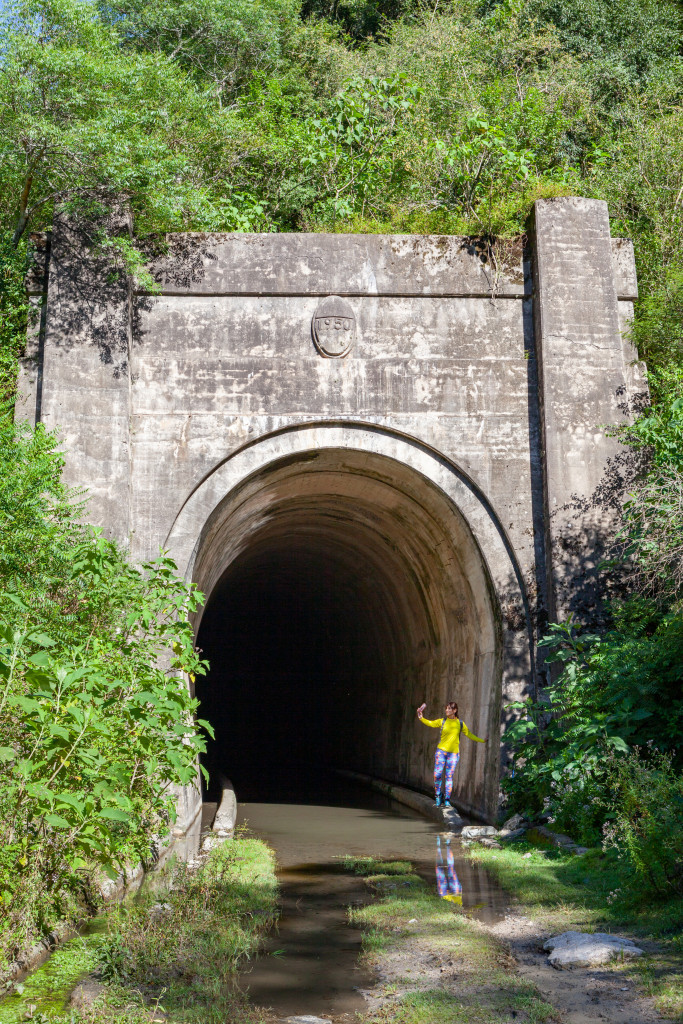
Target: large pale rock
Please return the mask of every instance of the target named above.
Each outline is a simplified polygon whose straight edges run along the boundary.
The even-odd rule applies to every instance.
[[[491,826],[466,826],[462,829],[461,836],[464,839],[480,839],[483,837],[493,837],[498,835],[497,830]]]
[[[521,827],[513,830],[502,829],[498,837],[501,841],[512,841],[520,838],[525,835],[527,830],[526,827]]]
[[[286,1018],[287,1024],[332,1024],[328,1018],[323,1018],[312,1015],[301,1015],[299,1016],[291,1016]]]
[[[643,950],[636,946],[631,940],[614,935],[603,933],[590,934],[573,931],[568,931],[545,941],[543,949],[550,952],[549,963],[554,967],[560,969],[571,969],[589,967],[605,963],[616,957],[634,958],[643,954]]]

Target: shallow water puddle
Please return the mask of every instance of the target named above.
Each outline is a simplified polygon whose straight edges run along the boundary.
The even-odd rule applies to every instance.
[[[277,930],[272,933],[258,958],[242,974],[241,984],[254,1004],[269,1008],[278,1016],[353,1014],[366,1008],[360,990],[372,985],[373,977],[360,968],[361,932],[347,922],[347,906],[368,901],[370,897],[363,879],[342,869],[344,855],[392,860],[410,860],[420,874],[453,904],[454,912],[467,912],[491,923],[502,916],[507,905],[506,896],[481,868],[460,856],[460,851],[435,825],[416,813],[377,794],[363,790],[355,795],[355,806],[247,803],[239,806],[239,820],[272,846],[278,859],[281,890],[281,916]]]
[[[254,1004],[271,1009],[279,1017],[308,1014],[351,1018],[366,1007],[361,991],[372,986],[374,979],[360,965],[361,931],[347,923],[348,906],[367,903],[371,897],[363,878],[344,868],[344,856],[411,861],[417,871],[452,903],[454,912],[471,914],[490,923],[504,916],[507,898],[481,867],[460,856],[459,846],[422,816],[364,787],[351,787],[334,782],[333,792],[317,792],[320,803],[240,803],[238,818],[275,850],[279,867],[281,916],[277,928],[267,937],[261,954],[241,973],[241,984]],[[29,1014],[64,1012],[70,993],[83,974],[96,965],[96,948],[107,922],[104,915],[89,922],[81,934],[65,944],[23,979],[23,991],[0,1001],[0,1024],[13,1022]],[[206,805],[207,826],[216,806]],[[153,886],[158,879],[152,874],[146,883]],[[300,791],[289,799],[306,795]]]

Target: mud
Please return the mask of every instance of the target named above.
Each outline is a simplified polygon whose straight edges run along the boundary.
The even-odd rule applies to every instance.
[[[555,1006],[560,1013],[563,1024],[650,1024],[664,1019],[654,1008],[653,1000],[642,995],[633,980],[616,964],[597,968],[560,971],[549,965],[547,957],[541,947],[548,935],[534,920],[511,911],[502,920],[487,926],[487,930],[505,941],[515,959],[519,973],[534,984],[547,1000]],[[647,952],[650,945],[639,940]]]
[[[363,787],[337,782],[314,803],[248,803],[239,805],[239,819],[274,848],[278,860],[282,912],[278,929],[271,935],[260,957],[242,974],[242,984],[253,1003],[270,1009],[276,1017],[307,1014],[341,1017],[367,1011],[368,1003],[361,991],[371,989],[375,978],[360,967],[361,932],[348,923],[347,908],[369,900],[363,879],[343,869],[344,855],[407,860],[436,887],[436,863],[444,860],[437,850],[439,827],[409,809]],[[459,855],[453,858],[450,875],[462,889],[462,910],[484,922],[494,923],[502,918],[508,902],[504,893],[480,867]]]

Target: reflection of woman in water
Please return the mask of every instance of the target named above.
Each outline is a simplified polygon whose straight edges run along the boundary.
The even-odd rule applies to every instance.
[[[418,717],[425,725],[441,729],[440,737],[435,756],[434,774],[436,805],[441,806],[442,802],[441,795],[442,781],[445,775],[445,798],[443,802],[444,807],[451,809],[450,797],[452,792],[454,772],[459,761],[459,739],[461,731],[470,739],[477,742],[486,742],[486,738],[479,738],[471,733],[465,723],[458,718],[458,706],[456,702],[451,701],[446,704],[444,718],[432,721],[424,719],[423,714],[426,704],[421,705],[417,710]]]
[[[440,897],[462,906],[462,888],[454,867],[454,856],[450,844],[450,840],[446,838],[446,861],[444,865],[440,836],[437,836],[437,857],[435,866],[437,891]]]

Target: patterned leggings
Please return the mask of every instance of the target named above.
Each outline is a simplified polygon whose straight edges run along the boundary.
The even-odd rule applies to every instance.
[[[462,891],[462,887],[455,870],[453,852],[449,844],[446,845],[446,865],[444,863],[440,840],[437,839],[436,884],[438,893],[442,898],[461,895]]]
[[[434,776],[436,797],[440,796],[442,784],[442,780],[445,773],[445,799],[449,800],[452,792],[454,773],[459,761],[459,753],[449,753],[437,747],[435,755]]]

